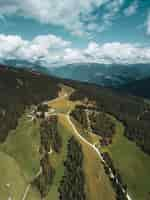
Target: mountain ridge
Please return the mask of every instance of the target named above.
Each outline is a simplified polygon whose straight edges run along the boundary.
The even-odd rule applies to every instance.
[[[148,64],[139,64],[127,65],[111,64],[107,65],[103,64],[93,63],[85,64],[87,63],[79,63],[77,64],[70,64],[68,65],[50,69],[50,73],[59,77],[75,80],[80,80],[91,83],[95,83],[99,85],[108,86],[116,86],[125,84],[132,81],[141,79],[150,76],[150,65]]]
[[[28,61],[16,60],[5,60],[3,64],[8,65],[14,66],[18,68],[21,68],[25,67],[28,69],[30,69],[44,73],[48,75],[52,75],[57,77],[60,78],[68,79],[93,83],[104,86],[112,87],[116,87],[132,82],[136,80],[139,80],[147,77],[150,76],[150,64],[118,64],[110,64],[88,63],[76,63],[64,65],[46,66],[43,65],[39,62],[32,63]]]

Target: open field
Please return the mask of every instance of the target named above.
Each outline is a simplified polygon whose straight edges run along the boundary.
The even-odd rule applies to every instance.
[[[22,171],[20,167],[16,161],[11,157],[5,153],[1,152],[0,153],[0,199],[4,200],[8,200],[9,197],[14,198],[12,199],[20,200],[27,184],[22,173]],[[16,189],[17,187],[17,191]]]
[[[91,148],[86,145],[82,143],[82,145],[84,156],[84,167],[86,183],[86,187],[87,199],[90,200],[102,200],[106,199],[113,200],[115,199],[115,194],[113,190],[110,182],[107,176],[104,171],[103,166],[100,161],[100,160],[95,152]]]
[[[53,101],[49,101],[48,103],[49,107],[51,107],[55,109],[56,113],[66,113],[71,110],[74,109],[74,108],[76,104],[80,104],[80,102],[78,101],[74,102],[69,100],[69,97],[74,90],[74,89],[65,85],[60,84],[61,89],[59,93],[59,95],[57,99]]]
[[[67,97],[66,97],[62,99],[54,102],[50,102],[48,105],[50,106],[48,107],[51,107],[55,109],[57,113],[67,113],[69,110],[74,108],[74,103],[70,101],[69,101]]]
[[[2,144],[0,144],[0,164],[1,162],[0,169],[0,179],[1,177],[0,186],[0,193],[3,200],[8,200],[9,196],[16,200],[20,200],[23,196],[25,190],[30,181],[31,181],[39,170],[40,164],[39,145],[40,141],[39,128],[39,124],[37,121],[36,123],[32,122],[27,118],[26,114],[24,114],[19,121],[18,125],[16,129],[11,131],[5,142]],[[30,193],[29,199],[33,199],[32,200],[36,199],[38,200],[37,195],[38,197],[37,192],[33,192],[31,188],[31,195]]]
[[[39,148],[40,142],[39,125],[38,120],[35,124],[32,120],[32,123],[25,113],[19,121],[17,128],[15,130],[11,131],[9,135],[4,143],[0,145],[0,151],[3,151],[16,160],[22,170],[22,172],[25,177],[27,181],[31,181],[32,179],[36,174],[39,170],[40,166],[40,159]]]
[[[150,170],[150,157],[140,150],[140,148],[136,146],[136,144],[130,141],[123,135],[124,131],[124,127],[123,127],[122,123],[121,123],[114,119],[116,123],[116,134],[113,139],[113,143],[108,148],[108,150],[114,162],[115,166],[119,170],[124,181],[128,186],[128,190],[131,197],[136,200],[145,200],[150,199]]]

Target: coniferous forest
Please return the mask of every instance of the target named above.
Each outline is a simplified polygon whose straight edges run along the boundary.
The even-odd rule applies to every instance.
[[[150,154],[150,136],[149,132],[150,128],[150,124],[148,118],[142,116],[145,116],[144,112],[145,113],[150,113],[150,105],[144,101],[144,99],[137,97],[117,92],[111,89],[109,89],[101,87],[88,84],[87,83],[86,88],[84,84],[78,84],[80,85],[76,85],[77,91],[72,94],[71,99],[71,100],[75,100],[79,99],[84,100],[85,96],[87,96],[89,100],[95,101],[97,106],[97,108],[100,112],[104,112],[110,114],[114,116],[124,124],[125,128],[125,136],[136,143],[143,151],[149,154]]]
[[[64,163],[65,168],[64,175],[60,183],[59,191],[60,195],[60,200],[85,200],[84,183],[83,161],[83,155],[81,145],[76,141],[74,137],[73,137],[69,140],[68,145],[68,149],[67,158]]]
[[[36,72],[32,72],[22,69],[19,70],[15,68],[11,68],[4,66],[0,66],[0,142],[4,141],[7,136],[9,130],[14,129],[15,129],[17,125],[18,119],[24,112],[26,108],[33,104],[37,104],[43,101],[48,99],[55,98],[57,95],[59,88],[57,85],[57,80],[53,78],[52,79],[45,75],[42,75]]]

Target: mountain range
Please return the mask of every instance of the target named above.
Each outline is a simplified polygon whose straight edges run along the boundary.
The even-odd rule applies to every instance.
[[[144,64],[124,65],[114,64],[108,65],[104,64],[90,63],[88,64],[84,63],[82,64],[71,64],[64,66],[60,67],[50,68],[50,73],[59,77],[75,80],[83,81],[86,82],[93,83],[104,86],[117,86],[125,84],[133,81],[142,79],[147,77],[150,76],[150,65],[148,64]]]
[[[116,87],[138,80],[149,77],[150,75],[150,64],[130,64],[126,65],[118,64],[109,64],[87,63],[77,63],[60,66],[44,66],[39,62],[32,63],[27,61],[21,60],[6,60],[5,59],[4,64],[17,67],[18,68],[26,67],[26,68],[38,71],[47,74],[67,79],[76,80],[90,83],[94,83],[100,85],[110,87]]]

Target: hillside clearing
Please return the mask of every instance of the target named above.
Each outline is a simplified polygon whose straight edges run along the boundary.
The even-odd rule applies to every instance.
[[[9,196],[13,199],[18,200],[22,199],[24,195],[26,189],[31,180],[34,178],[40,167],[40,162],[39,145],[40,141],[39,128],[39,121],[31,122],[27,116],[27,112],[19,119],[18,125],[15,130],[10,131],[9,135],[4,143],[0,144],[0,174],[1,179],[0,184],[0,192],[4,200],[8,200]],[[38,192],[32,191],[32,186],[29,191],[29,199],[35,200],[34,199],[38,200],[39,194],[36,193]],[[28,199],[28,193],[27,196]]]
[[[20,167],[16,161],[8,155],[6,153],[0,152],[0,199],[4,200],[8,200],[10,196],[13,199],[18,200],[22,199],[21,198],[27,183],[26,182],[22,173],[22,171]],[[17,186],[17,191],[16,189]]]
[[[140,148],[136,146],[136,144],[130,141],[123,135],[124,131],[124,127],[123,127],[122,123],[121,123],[114,119],[116,123],[116,135],[114,136],[113,143],[108,148],[109,153],[113,160],[116,168],[119,169],[121,175],[125,183],[127,184],[129,193],[133,199],[138,200],[145,200],[150,198],[150,178],[149,180],[150,174],[150,157],[146,154],[140,150]]]
[[[39,127],[39,123],[37,120],[35,123],[30,121],[29,120],[26,115],[27,114],[24,114],[19,121],[17,128],[9,133],[9,135],[4,143],[0,145],[0,150],[6,153],[16,160],[22,170],[22,172],[28,182],[32,180],[32,179],[36,174],[39,170],[40,166],[40,159],[39,148],[40,140]]]

